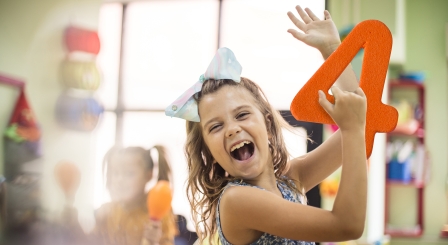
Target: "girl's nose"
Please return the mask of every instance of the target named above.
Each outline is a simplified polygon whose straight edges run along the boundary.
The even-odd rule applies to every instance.
[[[241,128],[236,124],[232,125],[231,124],[228,128],[227,132],[226,133],[226,137],[230,137],[234,136],[239,133],[241,132]]]

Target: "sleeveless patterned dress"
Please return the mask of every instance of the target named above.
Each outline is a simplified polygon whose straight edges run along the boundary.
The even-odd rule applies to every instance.
[[[299,241],[283,238],[266,233],[263,233],[261,237],[250,245],[315,245],[315,243],[313,242]],[[229,182],[221,194],[218,201],[218,206],[216,215],[216,219],[219,238],[221,245],[231,245],[231,243],[227,241],[223,234],[221,227],[220,221],[219,206],[220,201],[225,190],[230,186],[247,186],[257,188],[264,190],[262,187],[254,186],[240,180],[235,180],[230,182]],[[283,198],[289,201],[304,204],[304,200],[303,196],[296,194],[284,183],[280,181],[277,181],[277,185],[279,189],[282,194]],[[294,182],[290,182],[294,185]]]

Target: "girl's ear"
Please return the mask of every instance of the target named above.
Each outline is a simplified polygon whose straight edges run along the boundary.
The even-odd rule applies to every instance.
[[[269,141],[272,137],[273,136],[271,131],[272,125],[272,116],[271,114],[267,114],[265,115],[266,127],[268,135],[268,136]]]

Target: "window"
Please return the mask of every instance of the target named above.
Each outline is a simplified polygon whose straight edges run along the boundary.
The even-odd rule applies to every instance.
[[[190,217],[190,207],[185,194],[185,181],[187,177],[187,170],[183,150],[183,145],[186,138],[184,120],[165,116],[163,109],[194,83],[205,70],[218,47],[228,47],[232,49],[243,67],[242,75],[256,81],[263,89],[271,103],[279,110],[288,110],[293,97],[323,62],[320,53],[294,39],[285,31],[293,26],[285,12],[293,10],[298,1],[286,0],[172,0],[168,1],[152,0],[150,1],[133,1],[129,3],[106,3],[101,7],[99,30],[102,45],[98,60],[103,73],[103,82],[97,94],[107,110],[98,128],[96,181],[94,205],[95,209],[108,200],[102,179],[101,164],[102,158],[108,149],[115,143],[125,146],[142,146],[148,148],[156,144],[161,144],[167,147],[173,171],[174,189],[173,209],[175,213]],[[299,133],[297,138],[293,135],[285,133],[287,144],[299,144],[295,148],[288,146],[296,157],[306,152],[306,147],[304,133]],[[324,1],[304,0],[298,3],[310,7],[314,12],[323,15]]]

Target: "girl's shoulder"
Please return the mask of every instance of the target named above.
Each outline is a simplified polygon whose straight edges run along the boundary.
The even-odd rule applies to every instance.
[[[111,202],[107,202],[109,203],[105,203],[102,205],[96,210],[95,211],[95,217],[98,219],[105,219],[109,213],[110,214],[115,208],[115,204]]]
[[[99,208],[94,211],[94,215],[96,220],[99,221],[103,221],[107,219],[107,217],[114,213],[116,213],[117,207],[118,209],[118,204],[117,204],[113,202],[109,202],[109,203],[102,204]]]
[[[294,180],[293,180],[287,176],[281,176],[277,181],[277,186],[281,193],[282,193],[283,199],[290,201],[299,203],[306,204],[306,198],[302,195],[298,189],[297,185]],[[234,190],[230,191],[234,194],[234,198],[238,198],[240,196],[236,193],[241,192],[245,193],[248,191],[256,190],[256,189],[266,191],[263,188],[255,185],[252,185],[244,181],[245,180],[234,180],[230,181],[224,188],[221,194],[220,200],[224,194],[229,187],[238,186],[242,186],[253,187],[254,189],[249,189],[243,188],[244,190],[237,188],[235,188],[240,190]]]

